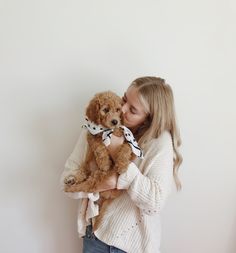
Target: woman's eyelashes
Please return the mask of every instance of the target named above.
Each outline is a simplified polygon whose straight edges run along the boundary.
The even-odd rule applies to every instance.
[[[136,114],[136,112],[131,106],[131,109],[129,105],[128,109],[129,107],[129,110],[132,114]],[[122,99],[124,103],[123,105],[127,103],[127,100],[125,96],[123,96]]]
[[[136,114],[136,111],[135,113],[132,109],[130,110],[132,114]]]

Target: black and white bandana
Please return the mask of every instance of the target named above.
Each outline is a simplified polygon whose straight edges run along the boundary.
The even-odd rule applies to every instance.
[[[110,145],[111,137],[113,130],[114,129],[104,128],[103,126],[99,125],[97,125],[91,121],[87,118],[86,119],[86,123],[81,127],[86,127],[89,132],[93,135],[95,135],[99,133],[103,133],[102,135],[102,139],[105,146],[109,146]],[[138,157],[142,159],[143,159],[143,152],[140,148],[132,133],[127,127],[123,126],[120,127],[122,128],[124,133],[124,137],[131,147],[134,154]]]

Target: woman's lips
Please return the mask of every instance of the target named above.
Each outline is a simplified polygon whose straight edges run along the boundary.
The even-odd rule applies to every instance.
[[[129,122],[125,117],[124,119],[124,123],[128,128],[129,126]]]

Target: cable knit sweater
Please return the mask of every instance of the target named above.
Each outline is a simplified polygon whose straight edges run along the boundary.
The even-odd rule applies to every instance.
[[[173,186],[173,149],[171,136],[169,132],[165,131],[156,139],[151,140],[144,148],[144,160],[137,158],[129,164],[127,172],[121,174],[118,178],[117,189],[126,189],[121,196],[112,201],[107,209],[101,224],[95,232],[96,237],[107,244],[121,249],[129,253],[160,253],[161,226],[160,219],[160,212]],[[66,195],[79,201],[78,220],[77,219],[79,236],[82,237],[85,233],[85,228],[89,223],[87,218],[95,216],[98,211],[93,201],[99,197],[99,193],[94,193],[87,194],[81,193],[66,193]],[[82,129],[80,136],[72,153],[66,162],[64,171],[61,176],[61,184],[62,190],[64,178],[68,175],[75,173],[85,156],[87,148],[87,144],[86,137],[87,131]]]

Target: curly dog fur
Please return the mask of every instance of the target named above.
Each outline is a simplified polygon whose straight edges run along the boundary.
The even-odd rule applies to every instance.
[[[88,147],[85,160],[78,169],[78,173],[74,176],[68,176],[65,180],[65,192],[77,192],[81,191],[86,192],[96,192],[97,186],[114,172],[120,174],[126,171],[129,164],[135,157],[129,144],[125,142],[120,146],[113,161],[110,156],[107,149],[102,140],[102,133],[93,136],[88,130],[87,137]],[[117,136],[123,136],[123,130],[119,127],[123,124],[121,106],[122,108],[122,99],[114,93],[110,91],[106,92],[98,93],[94,97],[90,102],[86,110],[86,115],[88,119],[97,125],[100,125],[106,128],[114,129],[113,134]],[[95,223],[93,227],[93,232],[97,229],[103,217],[107,207],[112,200],[122,194],[123,191],[114,189],[102,192],[100,192],[100,198],[98,202],[99,206],[99,214],[95,219]]]

